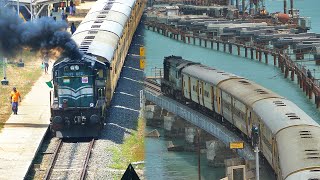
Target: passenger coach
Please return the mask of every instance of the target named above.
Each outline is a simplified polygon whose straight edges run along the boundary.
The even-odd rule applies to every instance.
[[[320,179],[320,125],[310,117],[296,105],[290,101],[267,89],[253,82],[241,77],[213,68],[189,61],[177,56],[169,56],[164,59],[164,77],[161,83],[161,88],[163,93],[179,100],[187,101],[216,118],[226,120],[230,125],[235,127],[248,139],[252,139],[252,134],[251,130],[254,125],[259,127],[259,148],[276,173],[278,178],[292,180],[296,179],[303,180],[316,180]]]
[[[53,70],[53,79],[54,85],[53,102],[51,106],[51,131],[58,137],[94,137],[98,136],[105,123],[106,111],[110,104],[129,48],[132,40],[133,35],[140,21],[146,0],[99,0],[93,6],[72,36],[72,38],[77,44],[84,57],[80,59],[70,59],[62,56],[54,65]]]

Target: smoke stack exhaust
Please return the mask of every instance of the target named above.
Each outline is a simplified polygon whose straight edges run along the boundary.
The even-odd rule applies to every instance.
[[[62,54],[72,59],[80,59],[82,55],[77,46],[75,42],[71,38],[71,34],[66,31],[68,24],[64,21],[60,21],[56,22],[51,18],[47,17],[43,17],[39,19],[33,21],[23,22],[21,18],[17,16],[17,14],[10,9],[1,7],[0,10],[0,49],[4,56],[9,57],[14,57],[22,48],[27,47],[37,51],[41,49],[45,49],[49,50],[55,48],[60,48],[63,50]]]

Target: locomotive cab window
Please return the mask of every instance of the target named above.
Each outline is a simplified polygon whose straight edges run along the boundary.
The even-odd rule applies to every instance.
[[[98,78],[102,78],[100,79],[104,78],[104,73],[102,69],[99,69],[97,73]]]

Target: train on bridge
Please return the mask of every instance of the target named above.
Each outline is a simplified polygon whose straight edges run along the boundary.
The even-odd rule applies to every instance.
[[[106,110],[109,106],[114,92],[134,33],[140,21],[146,2],[145,0],[98,0],[93,6],[72,36],[72,39],[76,42],[79,47],[80,51],[84,54],[81,59],[73,59],[62,57],[54,64],[52,72],[54,88],[52,97],[53,101],[51,104],[51,116],[50,131],[57,137],[97,137],[104,126],[106,114]]]
[[[275,93],[257,84],[242,77],[197,63],[183,59],[178,56],[170,56],[164,58],[164,76],[161,82],[161,91],[165,94],[182,102],[190,104],[222,121],[227,121],[231,126],[236,127],[247,139],[252,140],[252,127],[255,126],[259,128],[259,148],[266,159],[272,167],[277,175],[277,179],[296,180],[315,180],[320,179],[320,125],[310,117],[294,103]]]

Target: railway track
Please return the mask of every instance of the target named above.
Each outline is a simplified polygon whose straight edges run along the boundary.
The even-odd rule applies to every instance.
[[[52,179],[66,179],[64,178],[73,179],[78,179],[82,180],[85,179],[87,171],[89,159],[95,142],[94,138],[89,142],[84,142],[70,143],[64,142],[61,138],[58,142],[51,161],[49,166],[43,179],[47,180]]]
[[[162,93],[161,90],[161,85],[157,82],[155,80],[149,79],[145,79],[144,84],[145,87],[156,92],[161,93]]]

